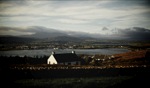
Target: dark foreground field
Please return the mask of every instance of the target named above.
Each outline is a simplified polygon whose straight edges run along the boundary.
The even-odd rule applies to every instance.
[[[138,79],[133,78],[135,77],[125,76],[122,76],[118,77],[103,77],[87,78],[65,78],[49,79],[30,79],[18,80],[14,81],[12,85],[11,86],[11,87],[20,88],[123,88],[139,86],[139,82],[136,84],[133,82]],[[147,85],[140,84],[141,87],[145,87]],[[137,80],[140,81],[145,81],[143,80]]]
[[[91,69],[45,69],[41,70],[19,69],[8,69],[2,70],[1,68],[1,86],[3,86],[9,88],[127,88],[131,87],[145,88],[150,88],[150,84],[147,82],[150,82],[150,70],[147,66],[146,68],[119,68]]]

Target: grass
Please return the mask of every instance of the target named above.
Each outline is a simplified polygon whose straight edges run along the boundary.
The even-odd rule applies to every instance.
[[[119,84],[128,80],[132,78],[133,77],[125,76],[120,76],[118,77],[106,77],[90,78],[61,78],[57,79],[59,78],[55,79],[30,79],[18,80],[14,81],[13,87],[14,86],[16,88],[106,88],[111,87],[115,85]]]

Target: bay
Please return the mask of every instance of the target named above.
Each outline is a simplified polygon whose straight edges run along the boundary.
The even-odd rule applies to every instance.
[[[70,52],[75,51],[76,54],[88,54],[92,55],[97,54],[102,54],[109,55],[122,53],[130,51],[128,49],[120,48],[107,48],[105,49],[47,49],[33,50],[16,50],[4,51],[0,51],[0,55],[3,56],[26,56],[24,55],[33,57],[36,56],[42,56],[47,55],[45,56],[50,56],[53,50],[56,54],[59,53],[72,53]]]

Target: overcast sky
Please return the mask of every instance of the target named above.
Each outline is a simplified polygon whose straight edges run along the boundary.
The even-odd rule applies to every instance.
[[[148,0],[8,0],[10,1],[4,0],[0,0],[0,27],[18,27],[25,28],[31,26],[42,26],[47,28],[51,28],[60,30],[71,31],[79,31],[91,33],[99,33],[106,34],[106,32],[112,32],[110,31],[105,31],[103,30],[119,28],[120,29],[124,29],[132,27],[139,27],[143,28],[150,29],[150,1]],[[107,27],[108,28],[103,28],[103,27]],[[10,31],[14,32],[13,30]]]

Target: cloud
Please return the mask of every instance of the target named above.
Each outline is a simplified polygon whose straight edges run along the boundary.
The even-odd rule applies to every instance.
[[[35,33],[33,32],[29,32],[25,29],[27,28],[23,28],[13,27],[0,27],[0,35],[11,35],[15,36],[26,35],[31,35]]]
[[[93,1],[89,0],[85,1],[84,0],[78,1],[70,0],[72,1],[62,1],[58,0],[54,1],[53,0],[48,1],[46,0],[42,1],[38,0],[32,0],[14,1],[8,0],[10,1],[2,1],[0,4],[0,26],[8,26],[6,25],[13,26],[38,26],[43,26],[51,28],[57,28],[55,29],[65,30],[65,29],[73,31],[77,30],[78,31],[82,31],[86,32],[87,31],[92,32],[96,32],[102,28],[103,26],[108,27],[112,29],[116,27],[121,28],[126,28],[130,27],[139,26],[139,25],[144,28],[150,28],[149,24],[150,22],[149,18],[150,12],[149,5],[147,0],[139,1],[123,1],[117,0],[113,1],[107,0]],[[102,32],[103,34],[103,31],[99,31]],[[107,30],[110,31],[112,30]]]
[[[125,36],[128,36],[133,39],[133,38],[136,39],[140,39],[138,40],[143,39],[150,39],[150,30],[145,28],[138,27],[134,27],[131,29],[122,30],[123,33],[124,31]]]
[[[0,26],[0,35],[14,35],[12,36],[18,35],[16,36],[21,35],[30,35],[43,33],[47,34],[48,33],[57,33],[55,32],[59,33],[63,33],[63,31],[56,30],[51,28],[48,28],[40,26],[35,26],[21,27],[12,27],[4,26]]]
[[[82,18],[86,17],[87,19],[94,18],[92,19],[103,18],[110,18],[114,17],[123,16],[129,14],[135,14],[146,10],[145,8],[141,9],[139,8],[140,6],[134,10],[130,9],[126,9],[128,10],[128,12],[125,10],[119,9],[115,10],[117,9],[104,8],[103,6],[98,6],[98,2],[100,4],[102,3],[99,1],[95,1],[91,2],[91,4],[85,1],[77,1],[76,0],[75,5],[73,1],[69,3],[66,2],[68,1],[64,1],[64,3],[59,3],[62,1],[58,1],[57,4],[51,1],[52,2],[44,1],[37,1],[29,2],[28,0],[28,4],[24,4],[24,3],[17,5],[11,6],[7,9],[5,9],[2,13],[1,11],[1,16],[2,14],[5,15],[35,15],[52,16],[72,16],[78,18]],[[130,8],[130,6],[126,6],[129,8]],[[109,3],[111,3],[110,1]]]
[[[7,31],[12,30],[21,31],[25,31],[26,28],[16,27],[10,27],[4,26],[0,26],[0,30]]]
[[[70,19],[57,19],[56,21],[63,23],[72,24],[81,24],[88,23],[88,21],[82,20]]]
[[[103,27],[102,30],[102,31],[106,31],[109,30],[107,27]]]
[[[150,38],[150,29],[145,28],[141,27],[137,27],[125,28],[124,29],[120,28],[115,28],[113,29],[104,27],[100,30],[103,31],[98,33],[92,34],[92,37],[100,38],[107,39],[116,39],[123,40],[121,39],[130,40],[149,40]]]

